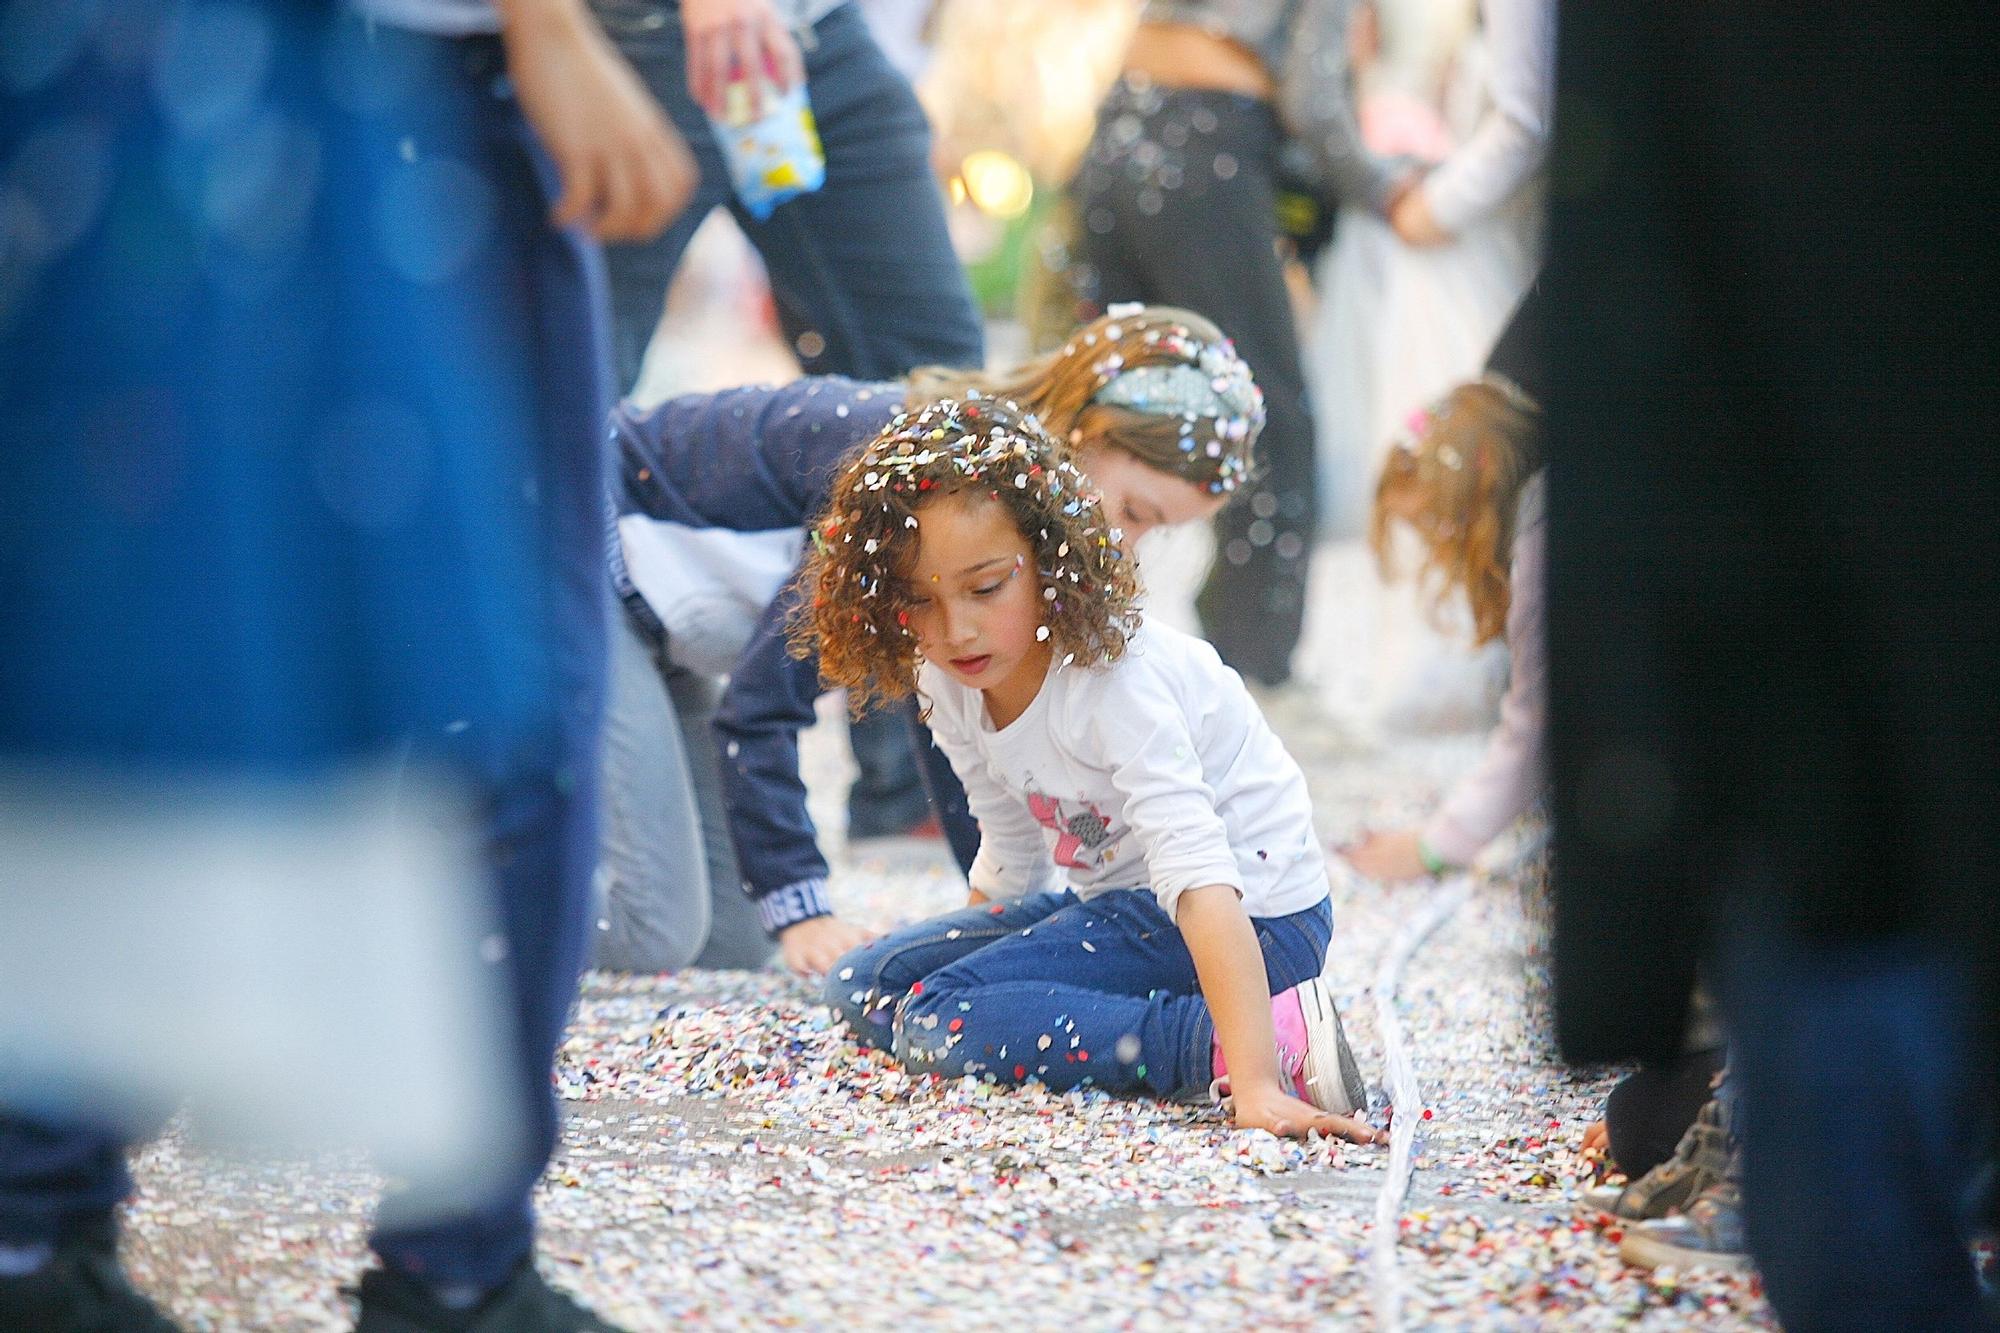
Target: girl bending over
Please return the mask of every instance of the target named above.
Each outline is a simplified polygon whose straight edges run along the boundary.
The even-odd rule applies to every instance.
[[[1386,573],[1392,524],[1414,525],[1428,553],[1423,573],[1440,599],[1463,586],[1471,604],[1478,644],[1505,635],[1512,666],[1509,687],[1483,756],[1421,828],[1376,832],[1343,853],[1358,870],[1375,879],[1402,879],[1462,867],[1530,806],[1544,782],[1543,737],[1546,661],[1542,643],[1543,549],[1544,529],[1537,408],[1521,391],[1503,378],[1492,376],[1459,387],[1417,420],[1413,439],[1395,447],[1385,463],[1376,495],[1373,524],[1374,547]]]

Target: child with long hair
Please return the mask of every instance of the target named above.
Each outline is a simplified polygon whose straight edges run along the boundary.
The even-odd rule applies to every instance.
[[[1088,479],[1033,415],[1001,400],[967,396],[899,417],[844,468],[813,538],[794,642],[858,702],[916,696],[965,790],[981,834],[968,907],[900,930],[847,954],[829,976],[826,996],[864,1044],[889,1049],[916,1071],[1184,1098],[1229,1085],[1236,1124],[1288,1135],[1322,1131],[1369,1143],[1380,1135],[1357,1117],[1366,1096],[1321,974],[1332,927],[1327,878],[1302,774],[1263,720],[1241,680],[1204,641],[1143,621],[1125,536]],[[1153,387],[1195,406],[1218,382],[1170,373]]]
[[[1235,351],[1210,322],[1187,311],[1132,306],[1091,322],[1058,351],[1005,374],[921,368],[905,381],[865,383],[830,376],[675,398],[648,410],[625,405],[611,420],[621,473],[612,491],[618,531],[610,552],[626,610],[614,635],[612,698],[605,745],[607,811],[600,881],[597,964],[636,970],[755,965],[775,936],[791,968],[815,976],[868,933],[832,915],[825,891],[828,865],[818,846],[799,767],[797,734],[815,722],[818,670],[787,653],[784,629],[793,601],[780,591],[797,558],[808,518],[822,508],[841,463],[897,414],[948,394],[1004,393],[1031,405],[1065,440],[1127,534],[1210,517],[1243,482],[1264,416],[1261,396]],[[949,767],[921,735],[915,738],[940,815],[962,865],[970,865],[978,841]],[[718,703],[716,677],[730,679]]]
[[[1362,874],[1381,880],[1407,879],[1463,866],[1530,806],[1544,782],[1543,725],[1546,667],[1542,636],[1544,530],[1538,408],[1530,398],[1505,378],[1492,374],[1457,388],[1415,420],[1413,437],[1395,446],[1385,462],[1376,493],[1370,536],[1385,577],[1394,577],[1391,547],[1397,524],[1414,527],[1426,550],[1419,576],[1438,605],[1461,589],[1470,605],[1475,645],[1505,636],[1511,667],[1509,686],[1484,753],[1421,828],[1375,832],[1343,853]]]

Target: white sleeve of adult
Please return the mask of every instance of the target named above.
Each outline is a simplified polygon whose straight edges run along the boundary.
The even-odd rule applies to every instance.
[[[1456,234],[1496,209],[1541,168],[1547,153],[1553,109],[1554,0],[1484,0],[1485,33],[1491,53],[1492,105],[1473,132],[1448,159],[1427,176],[1422,187],[1433,218],[1445,231]]]

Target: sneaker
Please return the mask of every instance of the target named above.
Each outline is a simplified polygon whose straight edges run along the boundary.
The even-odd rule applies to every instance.
[[[1629,1222],[1661,1218],[1690,1206],[1690,1202],[1728,1174],[1730,1157],[1728,1131],[1721,1099],[1710,1098],[1678,1143],[1673,1156],[1624,1186],[1602,1185],[1585,1192],[1586,1205]]]
[[[359,1314],[354,1333],[621,1333],[615,1328],[543,1282],[531,1258],[522,1263],[507,1281],[468,1309],[454,1309],[442,1302],[428,1285],[390,1268],[374,1268],[363,1275],[359,1289]]]
[[[1353,1116],[1366,1108],[1366,1091],[1328,988],[1315,978],[1272,997],[1272,1015],[1281,1074],[1298,1097],[1331,1114]],[[1230,1110],[1227,1070],[1218,1036],[1213,1049],[1214,1078],[1209,1091],[1210,1099]]]
[[[1366,1110],[1366,1092],[1356,1060],[1344,1032],[1330,989],[1320,979],[1311,979],[1287,993],[1296,997],[1304,1030],[1295,1055],[1287,1049],[1287,1043],[1280,1038],[1280,1061],[1304,1100],[1331,1114],[1350,1116]]]
[[[0,1330],[33,1330],[37,1333],[178,1333],[178,1327],[130,1285],[116,1259],[115,1246],[107,1240],[92,1239],[61,1244],[44,1267],[23,1276],[0,1278]]]
[[[1719,1179],[1702,1192],[1679,1215],[1642,1221],[1626,1230],[1619,1247],[1620,1256],[1630,1265],[1647,1269],[1667,1267],[1685,1271],[1694,1270],[1744,1272],[1753,1266],[1746,1245],[1740,1185],[1733,1179]]]

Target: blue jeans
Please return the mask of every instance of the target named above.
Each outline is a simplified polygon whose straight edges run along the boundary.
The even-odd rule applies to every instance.
[[[667,661],[654,636],[621,608],[613,612],[610,687],[603,737],[602,790],[604,816],[594,898],[591,965],[630,972],[667,972],[687,967],[760,968],[774,951],[743,888],[723,806],[719,755],[711,724],[719,692],[717,681]]]
[[[826,997],[864,1045],[891,1051],[913,1070],[955,1077],[971,1074],[1009,1085],[1035,1080],[1059,1091],[1087,1085],[1118,1092],[1180,1098],[1206,1092],[1213,1076],[1214,1027],[1185,940],[1149,889],[1116,890],[1081,902],[1073,892],[1035,894],[1013,904],[977,905],[914,924],[851,952],[828,977]],[[1274,995],[1320,975],[1330,939],[1332,907],[1325,901],[1285,917],[1252,919]]]
[[[1981,1327],[1975,1278],[1967,1256],[1968,1192],[1985,1122],[1970,1030],[1974,1001],[1965,963],[1943,946],[1910,940],[1809,942],[1759,922],[1731,932],[1721,995],[1731,1038],[1730,1080],[1737,1093],[1735,1127],[1743,1142],[1745,1218],[1749,1243],[1775,1310],[1788,1329],[1959,1329]]]
[[[727,207],[762,258],[804,372],[888,381],[926,363],[978,366],[983,358],[983,329],[963,270],[950,243],[940,191],[930,168],[930,125],[906,80],[887,62],[854,5],[843,5],[820,19],[802,46],[807,84],[828,164],[823,188],[788,201],[761,223],[736,206],[711,126],[687,90],[685,46],[678,3],[668,0],[592,0],[598,19],[685,137],[699,166],[700,184],[688,210],[655,241],[607,248],[612,293],[614,357],[620,391],[631,391],[661,314],[666,289],[696,228],[715,207]]]
[[[269,77],[301,124],[324,132],[340,188],[301,189],[322,232],[356,240],[359,256],[328,240],[305,258],[338,273],[337,298],[373,314],[359,325],[404,347],[402,358],[373,369],[414,403],[411,431],[438,451],[426,484],[448,496],[480,459],[502,476],[530,546],[533,581],[526,607],[479,605],[480,614],[513,617],[552,660],[553,705],[531,730],[511,735],[476,718],[427,750],[457,762],[484,794],[486,859],[506,950],[497,958],[513,1002],[512,1021],[493,1040],[514,1057],[512,1076],[529,1137],[515,1159],[495,1164],[497,1185],[487,1200],[457,1217],[415,1225],[385,1198],[373,1247],[395,1267],[439,1281],[487,1285],[502,1281],[531,1249],[531,1190],[556,1142],[559,1120],[549,1074],[580,972],[596,835],[597,739],[602,705],[608,585],[604,568],[604,421],[610,408],[603,331],[604,278],[596,247],[547,225],[554,175],[510,92],[498,39],[440,40],[345,20],[331,36],[291,6],[256,6],[274,37]],[[0,1112],[0,1242],[99,1234],[130,1187],[120,1135],[85,1126],[24,1120]],[[270,455],[313,457],[308,444],[336,426],[345,396],[384,386],[349,382],[309,361],[288,380],[277,370],[279,350],[253,317],[295,306],[295,293],[283,285],[247,289],[217,339],[256,339],[261,366],[231,381],[232,429]],[[397,254],[415,275],[407,284],[380,274],[366,220],[379,216],[404,160],[427,165],[481,208],[464,245],[439,246],[419,228]],[[149,136],[166,138],[154,100],[134,91],[137,108],[121,126],[136,227],[177,213]],[[85,269],[123,271],[113,258],[150,234],[104,226],[79,246]],[[321,86],[339,72],[381,80],[341,105],[327,101]],[[73,78],[95,104],[117,80],[83,60]],[[459,217],[434,199],[411,215],[445,233]],[[423,668],[407,645],[370,664],[382,673]],[[442,560],[409,570],[412,577],[449,583],[457,566]],[[80,386],[125,371],[115,356],[75,378]],[[341,131],[355,113],[382,121],[365,135]],[[204,368],[179,366],[165,382],[199,381]],[[374,143],[379,159],[354,160],[347,144]],[[346,307],[332,298],[303,309],[312,318]],[[476,543],[491,531],[474,522],[464,534]]]

